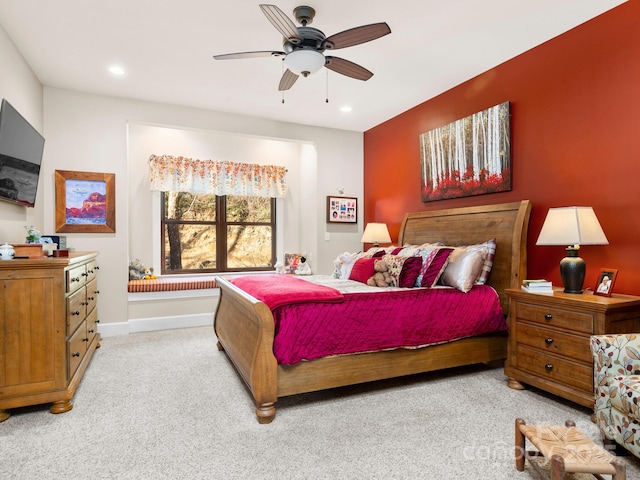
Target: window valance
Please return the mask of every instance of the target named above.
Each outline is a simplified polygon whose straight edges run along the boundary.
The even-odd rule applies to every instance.
[[[284,198],[286,194],[286,168],[281,166],[250,164],[225,161],[201,160],[182,157],[165,155],[161,156],[152,155],[149,159],[151,190],[174,191],[204,194],[247,196],[255,196],[275,198]]]

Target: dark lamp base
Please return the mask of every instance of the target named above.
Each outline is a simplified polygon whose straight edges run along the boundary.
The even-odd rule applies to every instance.
[[[560,263],[560,271],[565,293],[574,294],[582,294],[586,269],[586,265],[583,259],[578,256],[578,249],[570,247],[566,249],[567,255]]]

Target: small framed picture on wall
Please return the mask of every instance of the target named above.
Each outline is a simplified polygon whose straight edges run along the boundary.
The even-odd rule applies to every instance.
[[[326,210],[327,214],[326,223],[357,223],[357,198],[353,197],[333,196],[327,196],[327,203]]]
[[[618,271],[617,269],[607,268],[602,268],[599,275],[595,286],[593,291],[594,295],[606,296],[609,297],[611,296]]]

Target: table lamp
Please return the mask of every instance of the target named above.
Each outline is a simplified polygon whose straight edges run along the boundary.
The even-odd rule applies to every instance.
[[[367,224],[360,242],[365,243],[373,243],[373,247],[379,247],[379,243],[391,243],[390,235],[387,227],[385,223],[377,223],[373,222]]]
[[[583,259],[578,256],[579,245],[605,245],[609,243],[603,231],[592,207],[562,207],[549,209],[539,236],[536,245],[569,245],[566,249],[567,256],[560,261],[560,271],[565,293],[582,294],[586,269],[586,265]]]

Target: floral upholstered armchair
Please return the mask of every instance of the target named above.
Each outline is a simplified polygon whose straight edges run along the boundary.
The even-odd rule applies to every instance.
[[[638,457],[640,456],[640,334],[618,334],[614,335],[596,335],[591,337],[591,349],[594,360],[594,382],[595,398],[594,413],[597,424],[605,440],[614,441]]]

